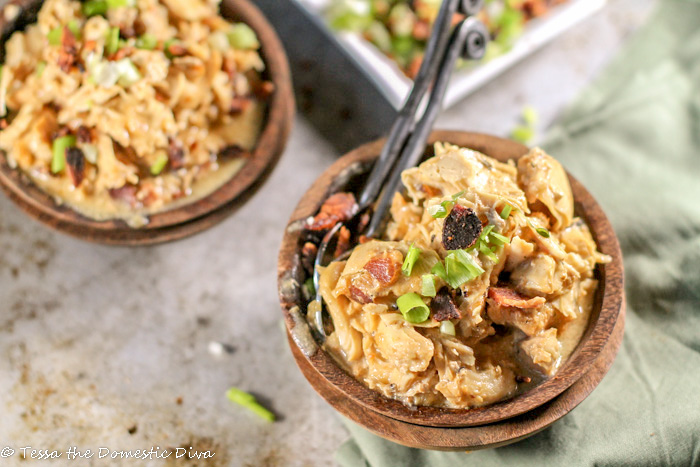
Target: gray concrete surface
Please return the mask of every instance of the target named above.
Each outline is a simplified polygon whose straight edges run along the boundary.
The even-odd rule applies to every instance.
[[[313,180],[339,155],[304,121],[297,119],[285,156],[265,186],[244,207],[223,223],[195,237],[164,246],[137,249],[96,246],[55,233],[24,216],[8,199],[0,196],[0,457],[6,445],[16,453],[0,459],[0,465],[116,465],[120,462],[92,459],[71,464],[64,453],[71,447],[96,452],[101,447],[114,451],[181,447],[217,453],[210,461],[123,461],[122,465],[201,465],[268,466],[332,465],[335,450],[348,437],[337,414],[311,389],[297,369],[285,342],[276,295],[276,255],[283,228],[292,209]],[[604,10],[444,114],[437,126],[506,135],[515,124],[523,106],[530,103],[541,112],[541,133],[614,54],[623,40],[648,16],[653,0],[612,0]],[[270,424],[225,400],[225,390],[232,385],[253,392],[279,415],[280,421]],[[54,461],[20,462],[21,447],[62,451],[62,458]],[[233,351],[216,357],[207,350],[212,340],[232,346]]]

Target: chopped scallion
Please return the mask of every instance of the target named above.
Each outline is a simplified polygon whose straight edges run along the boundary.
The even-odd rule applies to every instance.
[[[534,107],[530,106],[526,106],[522,112],[522,118],[524,122],[527,126],[532,127],[536,125],[538,121],[538,115],[537,111]]]
[[[550,237],[550,231],[545,228],[535,228],[535,230],[537,233],[543,237],[548,238]]]
[[[534,129],[526,126],[519,125],[514,128],[511,133],[511,138],[516,141],[524,144],[528,143],[534,139],[535,133]]]
[[[108,7],[107,2],[102,0],[90,0],[82,4],[82,12],[86,17],[90,17],[98,15],[102,15],[106,14]]]
[[[56,27],[49,32],[47,36],[50,45],[57,46],[55,45],[60,45],[61,41],[63,28],[61,27]]]
[[[506,219],[508,218],[513,208],[512,207],[510,204],[506,203],[500,214],[500,217],[505,220]]]
[[[425,274],[421,276],[422,282],[422,286],[421,295],[425,297],[436,297],[435,275],[431,274]]]
[[[419,294],[411,292],[398,297],[397,301],[397,305],[405,320],[410,323],[417,324],[424,322],[428,319],[430,312],[428,306],[423,301],[423,300]]]
[[[429,212],[433,218],[446,218],[449,212],[454,206],[458,198],[463,195],[466,191],[461,191],[451,196],[451,200],[446,200],[441,202],[439,206],[433,206],[428,209],[428,213]]]
[[[489,235],[490,242],[495,245],[499,246],[510,243],[510,240],[506,237],[500,234],[493,232],[492,231]]]
[[[258,49],[260,46],[256,33],[247,25],[243,23],[239,23],[232,26],[227,35],[228,35],[229,42],[232,47],[238,49]]]
[[[71,20],[70,20],[67,26],[70,31],[76,39],[80,40],[81,38],[81,27],[79,22],[75,19]]]
[[[106,0],[107,5],[109,9],[128,7],[132,6],[136,3],[132,0]]]
[[[229,400],[246,408],[252,411],[265,420],[271,422],[275,421],[275,415],[270,411],[257,402],[253,395],[234,387],[228,389],[226,395]]]
[[[157,40],[155,36],[149,33],[145,33],[136,40],[136,47],[140,49],[147,50],[154,50],[157,45]]]
[[[483,254],[488,258],[495,263],[498,261],[498,258],[494,251],[489,248],[487,244],[483,242],[479,242],[478,246],[479,252]]]
[[[112,54],[116,53],[119,49],[120,31],[118,27],[113,27],[108,30],[106,41],[105,48],[108,54]]]
[[[150,167],[150,171],[151,175],[156,176],[160,174],[166,166],[169,160],[167,154],[162,153],[157,156],[157,158]]]
[[[45,70],[47,63],[43,61],[42,61],[38,63],[35,70],[38,77],[41,77],[43,74]]]
[[[54,139],[52,150],[53,154],[51,168],[52,173],[57,174],[64,170],[66,163],[66,153],[67,149],[76,145],[76,140],[75,136],[69,135],[67,136],[61,137]]]
[[[410,276],[413,268],[421,253],[421,249],[416,247],[412,244],[409,249],[407,253],[404,261],[402,267],[402,273],[406,276]]]
[[[471,255],[464,250],[454,250],[449,253],[445,259],[445,269],[447,278],[446,281],[451,287],[456,289],[465,283],[474,279],[484,273],[483,269],[475,263]]]
[[[447,320],[441,322],[440,327],[440,331],[441,333],[453,336],[457,335],[456,334],[456,330],[454,325],[451,321]]]
[[[309,277],[304,283],[304,288],[308,298],[314,297],[316,294],[313,277]]]
[[[437,262],[433,267],[430,272],[444,281],[447,282],[447,276],[444,265],[440,262]]]

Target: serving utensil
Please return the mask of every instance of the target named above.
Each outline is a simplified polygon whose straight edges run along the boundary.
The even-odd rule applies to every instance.
[[[335,242],[342,227],[359,225],[358,217],[371,210],[371,216],[365,230],[356,233],[371,238],[379,232],[394,195],[401,182],[401,174],[404,170],[417,164],[423,153],[425,144],[440,109],[450,76],[458,58],[477,59],[483,57],[488,39],[488,31],[482,23],[473,17],[482,7],[483,0],[445,0],[441,5],[432,34],[427,44],[425,56],[411,91],[392,128],[372,171],[359,194],[357,211],[353,218],[344,223],[338,223],[327,232],[320,244],[315,261],[313,279],[316,292],[315,301],[310,306],[313,311],[315,329],[319,340],[323,341],[326,337],[323,319],[323,303],[319,285],[320,275],[319,268],[327,264],[329,248]],[[465,16],[454,28],[450,28],[455,12]]]

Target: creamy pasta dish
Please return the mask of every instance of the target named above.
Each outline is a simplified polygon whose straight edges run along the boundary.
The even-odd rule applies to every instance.
[[[574,215],[573,195],[566,173],[558,162],[537,148],[515,162],[503,163],[474,151],[446,144],[436,144],[435,156],[401,174],[407,193],[394,195],[390,221],[381,238],[361,241],[345,260],[332,262],[321,271],[320,291],[334,326],[324,346],[345,369],[367,387],[407,404],[455,408],[479,407],[507,399],[553,375],[574,350],[588,324],[597,285],[594,275],[596,264],[611,261],[598,250],[587,225]]]
[[[18,168],[47,193],[86,216],[97,219],[121,218],[138,227],[148,220],[144,216],[205,196],[226,182],[247,161],[257,141],[264,117],[266,100],[274,90],[272,83],[263,79],[264,66],[255,32],[243,23],[231,23],[220,17],[218,0],[47,0],[41,6],[36,23],[14,33],[5,44],[0,83],[0,146],[10,166]]]

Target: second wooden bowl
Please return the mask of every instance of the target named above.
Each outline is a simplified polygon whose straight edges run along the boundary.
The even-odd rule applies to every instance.
[[[57,205],[53,198],[30,182],[27,177],[9,166],[5,158],[0,155],[0,187],[19,207],[32,217],[53,228],[84,240],[101,243],[125,245],[141,245],[167,242],[197,233],[221,221],[251,196],[263,183],[277,162],[286,144],[294,117],[295,107],[288,61],[283,47],[276,33],[260,11],[247,0],[223,0],[221,4],[221,15],[229,20],[244,22],[255,31],[261,44],[260,52],[266,67],[266,78],[274,83],[275,89],[268,103],[267,113],[258,142],[249,160],[229,181],[208,196],[195,202],[149,216],[149,223],[141,228],[132,228],[120,220],[98,221],[87,218],[67,207]],[[39,0],[13,0],[7,3],[19,7],[20,14],[12,22],[0,13],[0,48],[14,31],[35,20],[37,12],[43,2]]]
[[[300,286],[304,281],[304,273],[300,263],[300,236],[305,220],[316,213],[325,199],[334,192],[357,189],[384,145],[381,140],[363,146],[345,155],[330,167],[305,194],[292,215],[283,240],[279,257],[278,270],[280,300],[295,356],[301,369],[312,368],[319,378],[306,376],[317,391],[322,394],[332,391],[343,395],[343,405],[351,404],[356,412],[374,413],[399,422],[428,427],[471,427],[501,422],[527,413],[555,399],[586,375],[600,358],[618,322],[623,298],[623,269],[620,249],[612,227],[599,205],[579,182],[570,176],[576,214],[586,221],[601,252],[612,257],[612,262],[596,269],[599,284],[589,324],[577,348],[556,375],[531,390],[510,399],[485,407],[466,410],[429,407],[408,407],[400,402],[385,397],[367,388],[340,368],[333,359],[310,338],[306,321],[302,317],[305,306],[301,298]],[[481,134],[451,131],[435,131],[431,135],[425,157],[432,155],[432,142],[443,141],[473,149],[502,161],[518,158],[528,152],[528,148],[515,142]],[[617,350],[618,342],[611,351],[613,357]],[[330,402],[340,410],[340,406]]]

